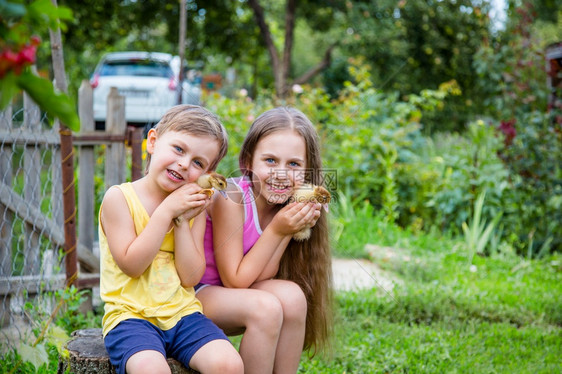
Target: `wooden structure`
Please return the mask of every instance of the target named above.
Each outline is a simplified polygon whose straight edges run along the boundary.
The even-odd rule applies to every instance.
[[[10,325],[22,310],[14,310],[13,297],[24,300],[46,291],[61,289],[65,286],[65,273],[57,268],[56,256],[64,244],[60,147],[60,140],[57,123],[51,128],[45,126],[39,107],[24,93],[22,112],[14,113],[10,106],[0,114],[0,328]],[[79,272],[77,284],[78,288],[90,288],[99,284],[99,257],[94,253],[95,239],[96,200],[95,181],[96,156],[103,147],[105,164],[104,188],[132,179],[140,179],[142,167],[142,128],[127,128],[124,113],[124,99],[113,87],[108,98],[108,114],[105,132],[94,130],[92,89],[87,81],[83,81],[79,93],[80,133],[72,135],[76,153],[77,179],[78,212],[77,245]],[[126,169],[126,158],[130,153],[132,158],[130,177]],[[127,152],[126,145],[131,146],[132,152]]]
[[[549,107],[560,109],[562,108],[562,41],[549,45],[546,49],[546,61],[547,83],[550,91],[549,96]]]
[[[220,74],[216,73],[211,73],[213,74],[208,74],[203,76],[201,85],[203,89],[204,90],[208,92],[212,91],[216,91],[220,89],[222,86],[222,77]]]
[[[111,374],[115,373],[114,367],[110,363],[108,355],[104,345],[101,329],[86,329],[73,332],[73,338],[66,344],[70,355],[68,360],[61,359],[59,362],[58,373],[65,373],[68,368],[71,373],[94,374]],[[170,367],[172,374],[191,374],[197,372],[184,366],[179,362],[168,357],[168,363]]]

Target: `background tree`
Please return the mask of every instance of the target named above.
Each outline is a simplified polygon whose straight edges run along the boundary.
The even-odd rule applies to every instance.
[[[373,67],[373,79],[375,86],[386,91],[397,91],[403,95],[418,92],[424,89],[436,89],[444,82],[456,80],[462,92],[462,96],[449,96],[445,104],[445,110],[431,115],[434,120],[427,123],[441,123],[440,130],[455,130],[462,129],[467,117],[478,110],[479,94],[476,89],[476,81],[478,77],[473,67],[473,56],[484,40],[490,37],[490,21],[487,15],[490,8],[487,1],[477,2],[469,0],[447,1],[399,1],[385,0],[379,1],[367,0],[348,2],[346,9],[346,15],[342,20],[347,23],[346,38],[342,44],[343,54],[351,56],[364,55]]]
[[[294,41],[294,35],[297,16],[297,0],[287,0],[286,3],[284,17],[284,29],[283,48],[279,51],[274,40],[274,37],[265,15],[264,9],[258,0],[248,0],[248,4],[252,8],[255,18],[260,30],[261,36],[268,52],[272,65],[275,84],[275,92],[279,98],[285,98],[287,95],[291,73],[291,65]],[[336,44],[336,42],[327,48],[321,61],[316,65],[299,77],[295,78],[292,83],[297,84],[306,83],[324,69],[328,67],[331,61],[331,57],[332,51]],[[302,12],[303,16],[309,16],[311,20],[315,18],[312,17],[313,10],[321,14],[328,14],[329,17],[324,18],[324,23],[320,23],[325,27],[329,24],[331,12],[334,2],[330,3],[308,1],[303,3]],[[315,25],[320,25],[317,21]]]
[[[136,50],[159,51],[177,54],[179,27],[179,3],[164,3],[156,0],[118,2],[110,0],[61,0],[60,4],[72,9],[75,19],[64,34],[65,48],[69,51],[66,55],[70,77],[81,77],[72,81],[75,91],[81,79],[88,77],[103,54],[118,50]],[[222,0],[197,1],[187,0],[187,32],[185,57],[190,61],[205,61],[214,56],[229,56],[231,61],[251,62],[261,47],[256,42],[258,35],[254,22],[248,9],[238,2]]]

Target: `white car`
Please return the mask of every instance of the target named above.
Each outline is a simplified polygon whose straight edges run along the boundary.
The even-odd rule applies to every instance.
[[[157,123],[167,110],[178,103],[179,89],[178,85],[179,71],[179,57],[167,53],[131,51],[132,52],[116,52],[105,55],[97,66],[91,78],[90,83],[93,88],[94,114],[97,129],[104,130],[107,108],[107,98],[111,87],[116,87],[121,95],[125,96],[125,117],[128,125],[145,126],[151,126]],[[181,89],[187,92],[182,92],[182,103],[200,104],[201,89],[197,84],[184,80]]]

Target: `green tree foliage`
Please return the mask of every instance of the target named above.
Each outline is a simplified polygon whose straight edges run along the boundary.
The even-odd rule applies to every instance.
[[[559,102],[549,107],[548,102],[549,89],[546,84],[544,43],[533,34],[532,27],[535,20],[534,7],[530,3],[517,9],[500,42],[483,46],[476,57],[478,71],[480,75],[480,83],[490,99],[485,101],[487,114],[497,119],[496,126],[504,141],[504,146],[499,150],[499,154],[510,173],[511,189],[506,193],[504,205],[506,210],[504,218],[513,231],[517,233],[520,251],[535,254],[543,250],[554,249],[560,251],[562,246],[562,168],[559,163],[562,158],[562,108]]]
[[[0,110],[4,109],[18,92],[24,90],[37,104],[41,109],[49,114],[51,120],[55,117],[59,118],[68,128],[75,131],[79,130],[80,125],[73,101],[70,97],[63,93],[56,91],[50,80],[36,75],[32,66],[35,64],[37,48],[41,43],[40,39],[35,33],[40,31],[45,32],[49,29],[55,29],[66,26],[60,20],[66,21],[72,19],[72,14],[67,8],[54,6],[50,0],[39,0],[27,5],[20,1],[15,0],[11,1],[0,0],[0,53]],[[33,32],[29,26],[33,25]]]
[[[460,87],[463,96],[452,96],[447,99],[444,112],[436,112],[427,123],[438,122],[441,130],[461,129],[469,114],[477,110],[479,92],[475,91],[477,76],[472,66],[473,56],[483,41],[489,37],[488,3],[467,0],[451,1],[386,1],[360,1],[348,2],[346,18],[347,25],[346,36],[343,43],[345,55],[364,55],[373,67],[373,78],[375,86],[386,91],[397,91],[403,94],[420,91],[424,89],[436,89],[441,83],[455,79]]]
[[[179,27],[179,3],[153,0],[139,1],[83,0],[61,0],[60,4],[72,9],[75,19],[63,34],[69,76],[72,91],[76,92],[82,79],[88,78],[102,55],[110,51],[123,50],[140,50],[178,53]],[[185,56],[190,61],[204,61],[218,54],[249,65],[255,58],[260,47],[257,43],[257,32],[251,14],[241,3],[223,0],[199,1],[187,1],[187,32],[185,49]]]
[[[520,8],[522,5],[527,6],[531,6],[534,10],[534,15],[535,21],[540,20],[552,23],[556,23],[560,17],[561,5],[559,0],[507,0],[508,8],[509,13],[516,13],[518,8]],[[518,16],[513,17],[513,16],[509,18],[509,22],[513,23],[517,22]]]

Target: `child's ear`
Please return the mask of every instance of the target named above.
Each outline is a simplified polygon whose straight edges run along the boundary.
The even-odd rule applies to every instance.
[[[154,148],[155,142],[157,138],[157,134],[155,129],[153,128],[152,128],[148,131],[147,136],[147,138],[146,149],[149,154],[152,154],[154,150]]]

